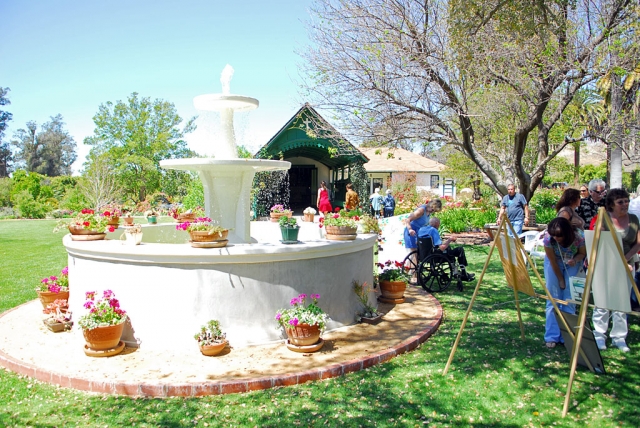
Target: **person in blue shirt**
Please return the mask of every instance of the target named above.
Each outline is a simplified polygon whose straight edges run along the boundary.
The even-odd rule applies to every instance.
[[[449,237],[443,242],[441,239],[438,229],[440,226],[440,219],[436,217],[431,217],[427,226],[424,226],[419,229],[417,236],[420,238],[431,237],[434,247],[436,247],[444,254],[456,257],[460,268],[461,274],[460,278],[464,281],[474,281],[475,275],[466,271],[467,261],[464,249],[463,247],[450,247],[451,243],[456,241],[456,237]]]
[[[506,211],[509,220],[517,236],[522,233],[523,225],[528,225],[529,221],[529,209],[527,201],[524,195],[516,192],[514,184],[509,184],[507,187],[508,194],[503,197],[499,214],[498,215],[497,223],[499,226],[503,213]],[[510,228],[507,235],[512,236]]]
[[[387,189],[386,192],[386,196],[385,196],[383,201],[384,205],[384,217],[391,217],[394,215],[395,207],[396,203],[394,198],[391,193],[391,189]]]

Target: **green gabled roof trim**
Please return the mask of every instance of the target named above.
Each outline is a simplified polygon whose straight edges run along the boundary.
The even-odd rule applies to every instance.
[[[354,146],[345,139],[312,107],[307,102],[292,117],[260,150],[256,155],[256,158],[269,159],[275,159],[297,157],[305,157],[313,159],[333,169],[341,168],[359,162],[366,163],[369,159]]]

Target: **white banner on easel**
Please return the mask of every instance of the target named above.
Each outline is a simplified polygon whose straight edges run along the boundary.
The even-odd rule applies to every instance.
[[[615,311],[630,312],[630,295],[631,285],[627,274],[628,267],[626,262],[620,255],[617,249],[610,231],[601,231],[598,248],[596,255],[595,266],[589,266],[589,269],[593,269],[593,276],[592,287],[594,302],[595,306]],[[590,258],[595,231],[585,231],[585,237],[587,253],[587,257]],[[622,247],[622,238],[620,233],[616,233],[621,249]]]

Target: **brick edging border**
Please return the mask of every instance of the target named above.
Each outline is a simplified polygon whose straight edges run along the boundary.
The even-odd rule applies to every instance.
[[[371,367],[390,360],[397,356],[415,349],[435,332],[441,324],[443,312],[441,304],[433,295],[427,294],[427,298],[436,304],[436,318],[423,330],[403,341],[395,346],[360,358],[315,369],[281,375],[238,380],[174,384],[96,381],[61,374],[42,369],[36,366],[24,363],[0,351],[0,365],[16,373],[28,376],[37,380],[65,387],[89,392],[118,395],[153,397],[194,397],[246,392],[267,389],[280,386],[291,386],[311,381],[329,379]],[[3,316],[21,307],[20,305],[3,313]]]

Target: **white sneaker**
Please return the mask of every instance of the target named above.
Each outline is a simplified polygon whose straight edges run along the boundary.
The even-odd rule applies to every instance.
[[[599,350],[606,350],[607,348],[604,339],[597,338],[596,341],[597,346]]]
[[[630,348],[626,345],[626,343],[624,339],[618,339],[620,340],[613,341],[614,346],[615,346],[622,352],[630,352]]]

